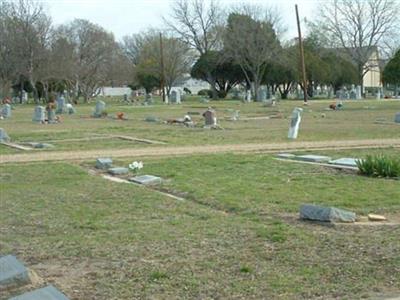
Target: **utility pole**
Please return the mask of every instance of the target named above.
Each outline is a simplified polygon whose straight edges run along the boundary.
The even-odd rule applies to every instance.
[[[162,33],[159,34],[160,38],[160,57],[161,73],[161,77],[160,84],[161,82],[162,99],[165,104],[166,97],[165,92],[165,78],[164,61],[163,48]]]
[[[301,62],[302,75],[304,92],[304,104],[308,104],[307,101],[307,82],[305,66],[304,53],[303,42],[301,33],[300,20],[299,18],[298,7],[296,3],[295,7],[297,22],[298,30],[299,42],[299,46]]]

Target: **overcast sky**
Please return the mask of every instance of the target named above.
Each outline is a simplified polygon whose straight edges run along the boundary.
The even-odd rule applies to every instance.
[[[125,35],[137,33],[150,27],[161,28],[163,25],[162,16],[168,16],[174,0],[38,0],[44,2],[55,24],[59,24],[71,21],[76,18],[86,19],[101,26],[107,30],[113,32],[115,36],[118,40]],[[286,24],[288,28],[287,38],[292,38],[297,34],[296,19],[294,5],[297,3],[299,7],[300,18],[312,19],[313,11],[318,5],[319,0],[220,0],[219,3],[227,7],[241,3],[253,3],[261,5],[268,5],[276,8],[281,12]],[[208,0],[203,1],[208,2]]]

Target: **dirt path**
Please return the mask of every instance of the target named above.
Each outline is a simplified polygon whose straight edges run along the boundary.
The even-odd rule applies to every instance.
[[[382,139],[378,140],[358,140],[336,141],[300,142],[274,143],[219,145],[189,146],[149,147],[138,149],[106,149],[82,151],[64,151],[60,152],[54,151],[42,151],[19,154],[3,155],[0,156],[0,163],[30,162],[47,161],[81,160],[94,159],[98,157],[111,157],[115,158],[128,157],[162,157],[181,156],[195,154],[231,153],[248,153],[253,152],[266,153],[270,153],[286,151],[319,150],[351,149],[374,148],[384,148],[393,147],[400,148],[400,139]]]

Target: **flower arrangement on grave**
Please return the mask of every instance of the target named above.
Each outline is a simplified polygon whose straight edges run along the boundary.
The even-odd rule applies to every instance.
[[[139,161],[135,161],[130,164],[129,163],[129,168],[132,172],[136,174],[137,172],[143,168],[143,163],[141,161],[137,162]]]

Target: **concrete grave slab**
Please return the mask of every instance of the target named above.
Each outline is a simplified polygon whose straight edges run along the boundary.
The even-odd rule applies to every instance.
[[[113,175],[124,175],[129,173],[129,169],[128,168],[120,167],[114,167],[116,168],[112,168],[108,169],[108,173],[112,174]]]
[[[356,221],[356,213],[340,209],[333,207],[325,207],[314,205],[309,204],[305,204],[300,207],[300,218],[303,219],[316,221],[327,222],[341,222],[350,223]]]
[[[30,147],[38,149],[53,148],[54,148],[54,145],[46,143],[30,142],[26,142],[28,143],[24,143],[24,145],[30,146]]]
[[[279,158],[286,159],[292,159],[296,158],[296,155],[289,153],[281,153],[277,154],[278,159]]]
[[[400,112],[396,113],[394,121],[396,123],[400,123]]]
[[[326,156],[314,155],[299,155],[301,156],[296,156],[295,159],[298,160],[312,162],[316,162],[320,163],[327,162],[331,160],[331,157]]]
[[[344,166],[353,167],[357,167],[357,163],[358,159],[352,158],[339,158],[341,159],[331,160],[327,163],[331,164]]]
[[[156,176],[150,175],[140,175],[142,176],[137,176],[129,179],[129,181],[145,185],[152,185],[161,184],[162,180],[161,178]]]
[[[0,258],[0,287],[17,284],[18,285],[24,284],[30,282],[28,271],[25,267],[20,261],[16,259],[16,257],[11,255],[7,255]]]
[[[51,285],[50,285],[43,288],[39,289],[20,295],[9,299],[10,300],[69,300],[66,296],[53,286]]]
[[[112,162],[113,162],[111,158],[97,158],[96,161],[96,168],[105,170],[108,169],[112,167]]]

